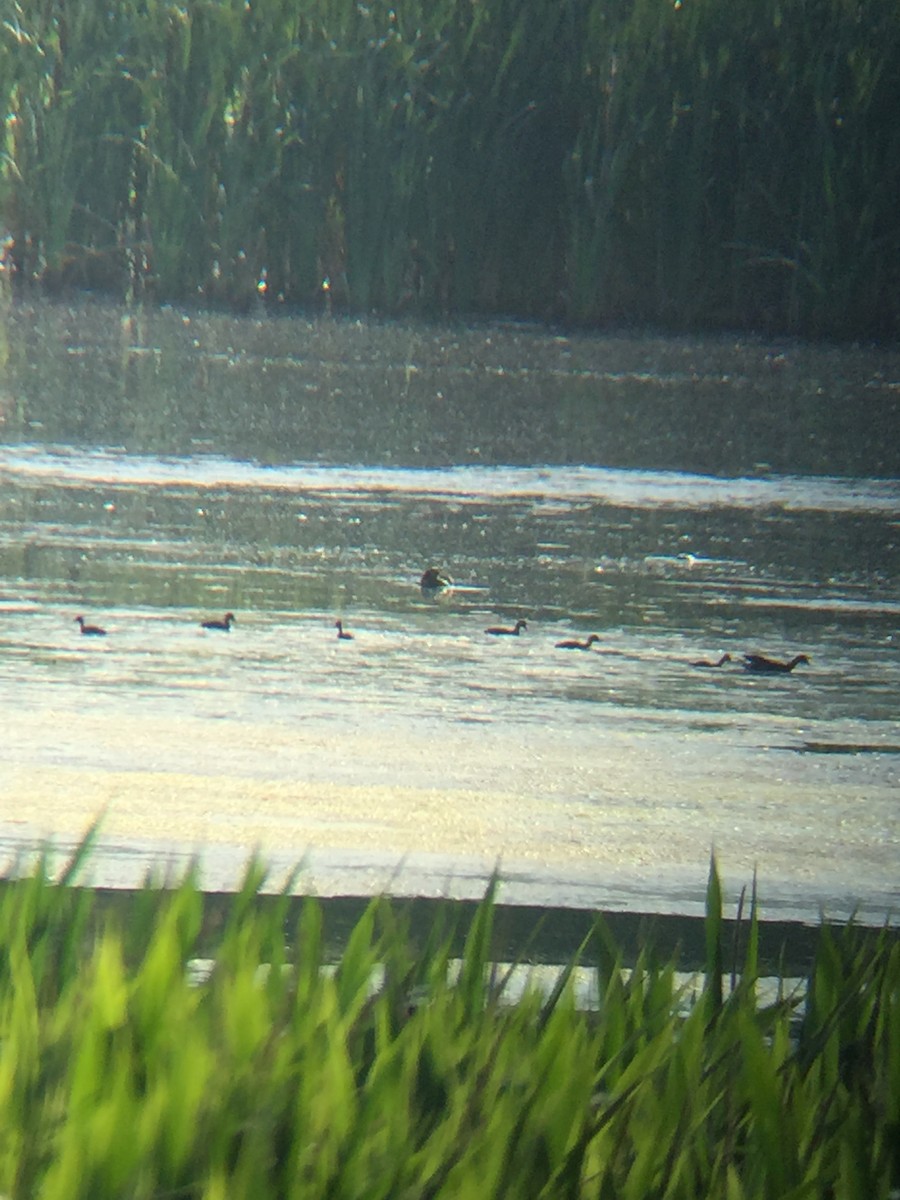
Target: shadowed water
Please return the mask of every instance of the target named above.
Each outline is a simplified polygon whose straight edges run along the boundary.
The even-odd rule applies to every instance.
[[[896,903],[900,844],[897,810],[898,441],[896,353],[727,342],[565,336],[520,326],[461,329],[320,321],[239,321],[164,311],[139,317],[94,305],[10,310],[0,400],[0,677],[2,841],[15,847],[52,831],[64,844],[105,808],[105,872],[129,880],[152,859],[178,862],[202,845],[211,886],[231,882],[248,847],[258,845],[280,867],[305,857],[309,880],[321,890],[476,894],[498,860],[512,900],[689,911],[700,904],[712,846],[733,894],[758,870],[770,907],[791,914],[860,907],[878,920]],[[740,667],[743,652],[811,658],[790,674],[754,678]],[[429,601],[416,584],[425,565],[446,569],[455,586]],[[230,634],[202,631],[200,618],[230,610],[238,617]],[[109,630],[105,639],[81,638],[73,619],[81,613]],[[490,637],[485,627],[527,620],[521,637]],[[599,635],[590,652],[558,650],[557,641]],[[727,653],[735,660],[715,670],[691,665]],[[338,616],[355,637],[338,642]]]

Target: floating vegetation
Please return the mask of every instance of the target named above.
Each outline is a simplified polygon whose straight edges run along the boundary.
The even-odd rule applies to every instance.
[[[893,0],[868,0],[861,8],[838,0],[724,6],[715,0],[643,0],[625,5],[596,0],[498,2],[374,0],[366,4],[147,0],[73,8],[58,1],[40,5],[13,4],[0,30],[0,101],[7,116],[0,144],[0,236],[17,277],[52,290],[75,287],[248,309],[259,302],[364,311],[511,314],[587,322],[640,321],[676,328],[753,326],[820,334],[897,333],[900,168],[894,82],[900,75],[900,43]]]
[[[707,898],[707,964],[700,996],[688,1004],[674,967],[643,948],[629,973],[600,919],[576,958],[595,972],[599,1005],[587,1012],[575,1005],[572,962],[549,993],[529,988],[512,1005],[503,1001],[509,974],[492,963],[493,887],[467,928],[461,962],[451,971],[455,910],[450,904],[418,944],[385,898],[372,901],[354,927],[335,963],[326,961],[321,905],[309,898],[291,922],[290,888],[260,904],[265,872],[254,862],[215,929],[204,928],[204,899],[192,874],[171,888],[149,884],[125,911],[74,885],[91,838],[55,883],[46,852],[29,875],[6,881],[0,893],[0,1193],[13,1197],[116,1198],[162,1195],[202,1197],[445,1196],[651,1197],[832,1195],[851,1200],[894,1194],[900,1181],[900,947],[890,931],[822,928],[801,1016],[798,997],[784,992],[763,1006],[756,993],[759,923],[753,898],[739,968],[727,980],[718,876],[712,865]],[[191,964],[212,942],[210,969],[198,974]]]

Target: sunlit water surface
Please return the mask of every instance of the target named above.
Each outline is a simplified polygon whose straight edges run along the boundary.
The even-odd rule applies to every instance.
[[[99,307],[12,309],[0,401],[0,840],[13,852],[50,835],[64,848],[105,812],[97,874],[116,882],[137,880],[150,862],[180,865],[200,849],[210,886],[230,884],[256,845],[279,872],[303,860],[305,883],[323,892],[378,890],[476,896],[498,863],[511,901],[698,910],[713,848],[732,897],[758,869],[764,908],[781,915],[860,912],[878,921],[897,907],[900,854],[897,787],[898,489],[894,476],[899,356],[740,344],[570,337],[512,326],[454,330],[332,322],[244,321],[163,312],[139,319]],[[811,658],[790,675],[753,678],[738,663],[744,651]],[[455,587],[432,600],[416,584],[428,564],[448,570]],[[201,618],[235,612],[230,634],[201,630]],[[106,638],[81,637],[73,619],[80,614],[108,629]],[[557,650],[558,640],[599,636],[587,652]],[[520,637],[490,637],[485,628],[528,621]],[[715,670],[691,664],[728,653],[736,660]],[[337,639],[337,617],[355,636]]]

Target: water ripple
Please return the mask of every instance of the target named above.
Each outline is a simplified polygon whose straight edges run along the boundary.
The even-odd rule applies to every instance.
[[[584,465],[508,466],[459,465],[442,468],[381,467],[303,463],[273,466],[210,455],[165,458],[105,450],[84,450],[62,446],[20,446],[0,448],[0,481],[10,484],[48,483],[61,487],[90,484],[124,487],[159,487],[261,489],[300,493],[398,495],[478,501],[531,498],[566,503],[600,502],[631,508],[656,508],[814,511],[840,513],[871,512],[900,515],[900,488],[891,480],[782,475],[725,478],[679,472],[620,469]]]

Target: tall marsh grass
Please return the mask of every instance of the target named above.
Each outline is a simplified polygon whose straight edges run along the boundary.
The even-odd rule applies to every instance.
[[[119,0],[101,5],[9,2],[0,27],[0,227],[19,280],[248,307],[263,293],[270,302],[387,311],[512,313],[587,322],[640,321],[678,328],[731,325],[830,335],[893,334],[900,330],[900,127],[897,120],[900,32],[894,0],[766,0],[734,7],[715,0],[492,0],[370,0],[366,3],[277,0]]]
[[[900,945],[884,931],[822,930],[801,1021],[798,997],[784,993],[765,1007],[756,999],[756,907],[752,904],[744,956],[730,986],[723,988],[718,879],[711,868],[707,921],[709,970],[700,1000],[688,1005],[673,962],[659,962],[648,947],[629,973],[600,919],[578,957],[595,972],[600,1004],[594,1012],[576,1006],[572,962],[550,994],[532,988],[515,1004],[503,1003],[508,974],[492,963],[493,888],[468,927],[461,962],[451,971],[455,915],[450,906],[418,945],[386,899],[369,904],[335,964],[324,961],[322,907],[310,898],[292,922],[288,890],[266,906],[257,902],[265,873],[254,863],[217,931],[210,968],[199,978],[190,970],[203,934],[203,897],[190,874],[176,888],[147,887],[128,908],[98,910],[94,892],[72,886],[87,844],[61,880],[52,883],[46,856],[29,876],[4,883],[0,898],[0,1194],[14,1198],[264,1197],[685,1197],[771,1198],[813,1196],[888,1200],[900,1185]]]

